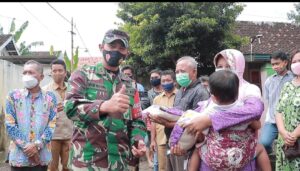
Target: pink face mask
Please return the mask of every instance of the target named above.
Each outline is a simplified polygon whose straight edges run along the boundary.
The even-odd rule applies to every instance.
[[[295,75],[300,76],[300,62],[296,62],[298,63],[294,63],[291,65],[291,69],[292,71]]]

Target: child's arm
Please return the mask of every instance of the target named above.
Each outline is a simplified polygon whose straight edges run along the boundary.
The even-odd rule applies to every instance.
[[[257,130],[261,128],[261,122],[258,120],[254,120],[256,121],[252,121],[249,126],[251,128],[255,130]]]
[[[198,148],[195,148],[190,159],[189,160],[188,167],[188,171],[198,171],[200,166],[200,157],[198,153]]]

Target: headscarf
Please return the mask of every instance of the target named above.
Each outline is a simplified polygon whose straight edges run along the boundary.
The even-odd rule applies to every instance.
[[[243,100],[245,98],[249,96],[255,96],[260,98],[261,96],[261,92],[259,88],[256,85],[252,84],[251,84],[245,80],[244,80],[243,76],[245,68],[245,59],[243,54],[239,51],[235,49],[225,49],[215,55],[213,63],[214,63],[215,67],[217,67],[217,62],[220,57],[222,57],[226,60],[229,65],[231,70],[236,73],[239,79],[239,100]]]

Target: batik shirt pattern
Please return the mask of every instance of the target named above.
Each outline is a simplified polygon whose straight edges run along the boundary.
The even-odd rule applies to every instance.
[[[7,98],[6,102],[6,106],[5,123],[7,132],[12,141],[10,142],[9,151],[9,161],[10,165],[18,167],[27,166],[33,166],[38,164],[36,163],[32,163],[28,158],[23,151],[23,149],[27,143],[33,143],[37,140],[41,141],[43,145],[39,153],[40,157],[41,165],[48,165],[52,158],[50,146],[49,142],[52,138],[53,133],[55,128],[56,118],[56,108],[57,102],[55,96],[52,92],[46,91],[40,91],[38,95],[33,99],[31,95],[28,90],[24,89],[17,89],[10,92]]]

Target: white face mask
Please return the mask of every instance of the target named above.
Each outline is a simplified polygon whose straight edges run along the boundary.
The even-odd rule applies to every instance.
[[[226,70],[223,68],[217,68],[216,67],[215,72],[223,70]]]
[[[38,80],[34,77],[30,75],[23,75],[22,80],[24,84],[24,87],[28,89],[30,89],[34,87],[38,84]]]
[[[217,68],[216,67],[215,72],[222,70],[228,70],[233,72],[233,73],[237,74],[236,70],[227,68]]]

